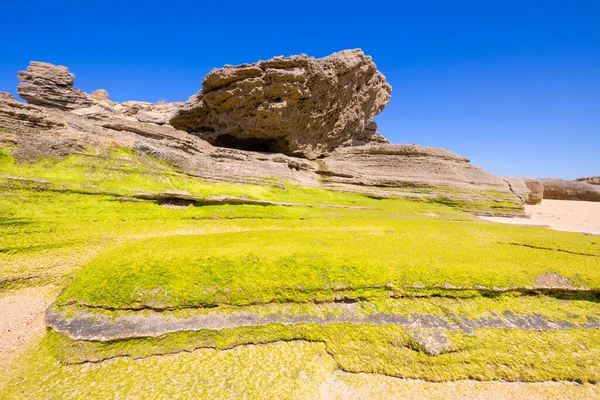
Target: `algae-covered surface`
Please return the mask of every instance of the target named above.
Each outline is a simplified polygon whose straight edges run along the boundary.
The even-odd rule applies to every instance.
[[[243,315],[246,322],[210,330],[202,326],[150,336],[133,333],[116,340],[81,340],[51,329],[15,360],[0,386],[0,398],[106,398],[106,392],[117,398],[353,398],[347,393],[362,393],[370,399],[377,390],[389,391],[389,399],[402,392],[405,378],[423,382],[456,382],[457,387],[477,387],[464,382],[558,382],[556,387],[574,398],[589,398],[598,394],[600,347],[600,238],[539,228],[503,225],[476,220],[471,211],[517,210],[523,207],[507,199],[493,204],[481,198],[466,202],[440,199],[383,199],[302,186],[274,180],[256,184],[214,183],[183,175],[164,163],[122,149],[106,154],[87,154],[17,165],[5,148],[0,153],[0,293],[10,293],[24,287],[51,286],[61,290],[52,309],[60,312],[65,321],[85,314],[88,324],[107,324],[129,318],[178,321],[200,315]],[[223,195],[287,203],[292,205],[201,205],[192,201],[178,207],[139,197],[139,193],[184,192],[201,198]],[[551,397],[546,386],[534,386],[514,392],[533,397]],[[437,397],[442,386],[420,386],[425,396]],[[425,326],[419,321],[443,321],[448,325]]]

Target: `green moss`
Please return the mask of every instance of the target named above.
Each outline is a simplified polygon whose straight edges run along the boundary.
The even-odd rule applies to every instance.
[[[152,339],[135,339],[104,343],[98,342],[73,341],[50,331],[47,338],[56,355],[62,362],[75,363],[86,361],[97,361],[122,356],[142,358],[155,354],[170,354],[182,351],[189,352],[199,348],[230,349],[240,345],[297,340],[313,342],[323,342],[338,364],[344,371],[377,373],[399,377],[443,381],[450,381],[463,379],[525,381],[571,380],[594,383],[600,381],[600,367],[598,363],[600,330],[571,329],[566,331],[524,331],[512,329],[478,329],[473,334],[467,335],[459,331],[445,331],[452,343],[452,349],[443,354],[434,357],[416,349],[411,344],[412,336],[405,328],[394,326],[335,324],[324,326],[304,324],[292,326],[271,325],[259,327],[246,327],[216,331],[180,332]]]
[[[558,251],[542,251],[528,247],[506,245],[502,239],[513,234],[514,227],[491,224],[408,219],[391,221],[372,218],[365,220],[348,218],[338,222],[329,222],[326,229],[298,229],[281,221],[278,230],[262,230],[194,236],[181,235],[140,240],[105,253],[85,266],[57,301],[63,304],[72,301],[109,308],[165,308],[212,307],[222,304],[240,305],[332,299],[347,296],[357,299],[380,297],[390,292],[405,295],[408,290],[440,288],[434,290],[494,288],[523,288],[535,286],[537,277],[548,272],[553,272],[573,280],[574,285],[582,285],[582,281],[594,289],[600,288],[600,271],[597,267],[599,257]],[[564,246],[587,248],[587,236],[563,233]],[[537,229],[538,241],[542,243],[547,231]],[[518,228],[514,239],[518,241],[523,228]]]
[[[27,354],[10,374],[14,377],[3,387],[0,383],[0,398],[5,399],[106,399],[107,395],[121,398],[193,398],[197,399],[238,398],[258,399],[271,398],[318,398],[320,385],[334,370],[336,366],[332,358],[326,354],[323,344],[298,342],[236,348],[230,351],[219,351],[207,349],[161,357],[152,357],[141,360],[120,359],[96,365],[66,366],[57,363],[47,339]]]
[[[0,147],[0,166],[2,166],[14,164],[14,159],[8,147]]]

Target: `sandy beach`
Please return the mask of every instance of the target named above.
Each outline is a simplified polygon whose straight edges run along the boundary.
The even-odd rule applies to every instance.
[[[521,225],[546,227],[557,230],[579,232],[597,235],[600,235],[600,202],[573,201],[561,200],[543,200],[541,205],[525,205],[525,211],[531,218],[482,217],[482,219],[490,221]]]

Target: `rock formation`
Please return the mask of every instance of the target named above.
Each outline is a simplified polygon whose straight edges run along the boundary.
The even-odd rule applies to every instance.
[[[594,176],[592,177],[585,177],[576,179],[576,181],[578,181],[588,183],[594,185],[600,185],[600,176]]]
[[[73,87],[75,76],[69,72],[67,67],[54,65],[40,62],[31,62],[26,71],[19,71],[18,76],[20,83],[17,89],[20,97],[32,104],[65,110],[71,110],[88,107],[94,105],[91,97],[82,91]]]
[[[540,179],[543,185],[543,198],[545,199],[566,200],[587,201],[600,202],[600,186],[590,184],[585,182],[565,180],[561,179],[546,178],[544,179]]]
[[[528,178],[522,178],[527,187],[530,191],[526,204],[533,205],[540,204],[544,196],[544,186],[542,182],[538,179]]]
[[[73,77],[66,68],[33,62],[29,70],[49,77],[32,92],[40,105],[20,103],[8,94],[0,94],[0,146],[9,145],[17,161],[32,161],[40,157],[62,157],[92,147],[100,150],[113,147],[128,148],[168,162],[184,173],[211,181],[285,185],[286,181],[333,190],[358,192],[379,197],[397,197],[442,198],[447,201],[499,202],[498,213],[517,214],[523,211],[517,205],[530,193],[523,181],[498,177],[472,165],[468,159],[445,150],[413,145],[392,145],[378,133],[372,118],[388,102],[390,88],[369,58],[359,51],[346,51],[318,60],[305,56],[281,57],[251,65],[214,70],[205,80],[203,92],[191,99],[172,121],[178,121],[188,127],[199,121],[214,123],[213,145],[200,137],[166,124],[168,117],[182,107],[183,103],[156,104],[136,101],[117,103],[110,100],[108,92],[102,89],[88,95],[72,87]],[[316,161],[263,150],[279,150],[307,157],[322,156]],[[250,120],[258,115],[269,115],[268,120],[252,128]],[[281,105],[281,119],[275,118],[272,108]],[[275,92],[290,95],[274,99]],[[241,131],[241,139],[231,134],[236,132]],[[60,89],[67,92],[62,99]],[[506,207],[507,201],[515,205]]]
[[[277,152],[314,159],[329,153],[338,147],[370,143],[390,143],[376,132],[376,126],[372,122],[375,115],[379,114],[390,100],[391,87],[369,57],[360,50],[346,50],[318,59],[302,55],[287,57],[276,57],[266,61],[214,69],[204,78],[202,90],[187,103],[170,121],[174,127],[199,135],[215,145],[245,149]]]
[[[73,86],[75,77],[67,67],[32,61],[26,71],[20,71],[18,77],[21,82],[17,89],[20,97],[35,105],[75,112],[76,114],[93,118],[100,118],[112,115],[142,122],[160,125],[167,125],[175,112],[185,104],[183,102],[165,103],[155,104],[147,102],[131,101],[120,104],[109,99],[109,93],[103,89],[98,89],[89,95]]]
[[[325,177],[326,181],[331,182],[381,187],[406,186],[434,186],[445,185],[456,186],[465,188],[479,185],[483,188],[498,188],[508,189],[506,182],[500,177],[488,173],[482,169],[472,165],[468,159],[447,150],[416,145],[383,145],[341,148],[319,162],[325,167],[321,172]]]

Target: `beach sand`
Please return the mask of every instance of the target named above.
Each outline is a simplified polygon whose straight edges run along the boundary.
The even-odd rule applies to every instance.
[[[573,201],[561,200],[543,200],[541,205],[525,205],[525,211],[531,218],[481,217],[489,221],[530,226],[540,226],[558,230],[588,233],[589,234],[600,235],[600,202]]]

